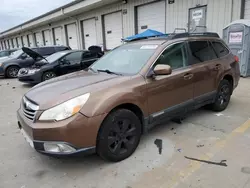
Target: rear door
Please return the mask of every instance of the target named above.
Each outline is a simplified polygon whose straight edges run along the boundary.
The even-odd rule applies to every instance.
[[[179,113],[187,111],[192,108],[193,102],[193,73],[191,69],[186,66],[188,62],[186,47],[186,42],[180,42],[182,43],[177,43],[170,46],[164,51],[156,62],[153,66],[154,67],[158,64],[166,64],[172,66],[172,74],[168,75],[157,76],[154,78],[146,78],[147,86],[147,90],[148,102],[150,117],[150,122],[154,124],[155,123],[164,119],[168,119],[175,116]]]
[[[82,52],[73,52],[63,57],[60,61],[60,69],[59,71],[61,75],[73,72],[80,70],[81,70],[81,64],[82,56]]]
[[[98,61],[98,57],[97,53],[88,51],[87,51],[83,53],[81,65],[82,69],[84,69],[88,67],[93,64],[97,59]]]
[[[194,99],[197,106],[198,107],[204,105],[204,103],[210,103],[213,99],[216,94],[217,88],[218,79],[222,73],[222,66],[221,61],[218,57],[211,43],[205,40],[200,40],[202,41],[189,41],[190,56],[191,58],[190,63],[190,67],[192,67],[194,74]]]

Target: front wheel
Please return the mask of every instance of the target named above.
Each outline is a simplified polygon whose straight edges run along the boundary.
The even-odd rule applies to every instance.
[[[98,135],[97,146],[97,152],[103,159],[108,160],[113,162],[117,162],[125,159],[132,155],[136,149],[140,141],[141,133],[141,123],[139,119],[132,111],[125,109],[118,109],[118,110],[111,112],[104,121],[101,127]]]
[[[50,71],[46,72],[45,72],[42,77],[42,81],[45,81],[56,77],[56,74],[54,72]]]
[[[232,87],[231,83],[227,80],[222,80],[219,86],[216,97],[215,101],[212,105],[212,110],[219,112],[225,110],[227,107],[230,101],[231,96],[232,92]]]
[[[20,69],[18,66],[11,66],[7,68],[6,71],[6,76],[9,78],[17,78],[18,74],[18,73]]]

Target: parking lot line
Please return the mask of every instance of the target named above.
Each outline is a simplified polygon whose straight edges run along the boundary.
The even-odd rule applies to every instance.
[[[200,169],[203,163],[202,163],[198,161],[191,161],[187,166],[174,175],[167,179],[163,177],[159,182],[159,180],[154,182],[154,186],[153,184],[152,187],[167,188],[172,188],[178,185],[178,183],[183,182],[189,177],[196,171]],[[240,135],[247,131],[250,127],[250,119],[244,123],[240,126],[235,129],[223,139],[217,141],[210,149],[211,152],[208,152],[202,155],[197,159],[201,160],[208,161],[212,159],[215,155],[221,151],[231,139],[238,135]],[[142,179],[147,179],[147,177],[153,176],[158,174],[158,175],[164,172],[164,167],[160,167],[156,169],[155,169],[150,172],[146,174],[146,177],[142,177]],[[138,188],[140,187],[144,187],[144,185],[141,186],[139,182],[134,187]]]

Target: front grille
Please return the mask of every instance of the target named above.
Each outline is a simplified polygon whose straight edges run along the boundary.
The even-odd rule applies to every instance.
[[[33,121],[35,118],[36,113],[39,108],[40,107],[29,100],[25,97],[23,97],[22,104],[22,110],[25,117]]]

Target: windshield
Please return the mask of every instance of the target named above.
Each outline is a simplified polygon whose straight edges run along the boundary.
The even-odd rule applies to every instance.
[[[116,73],[127,74],[135,74],[139,72],[153,54],[158,46],[159,45],[149,45],[129,44],[117,48],[110,52],[100,59],[94,64],[90,67],[93,69],[97,71],[98,70],[108,70]]]
[[[16,51],[12,53],[11,53],[10,57],[13,58],[17,58],[24,53],[22,50],[18,50]]]
[[[63,52],[58,52],[51,55],[47,57],[46,56],[46,60],[50,63],[52,63],[56,61],[63,56],[67,54],[67,52],[65,52],[61,51]],[[43,60],[43,61],[47,62],[44,60]]]

